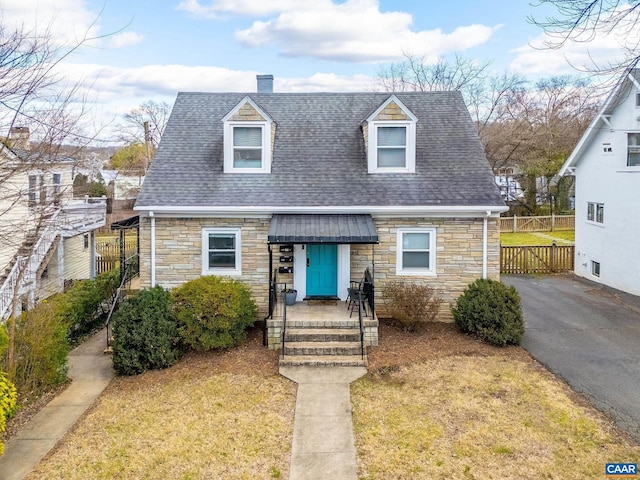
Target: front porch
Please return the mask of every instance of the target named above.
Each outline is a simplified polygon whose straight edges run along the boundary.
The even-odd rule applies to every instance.
[[[333,365],[366,366],[366,346],[378,346],[378,319],[367,305],[366,317],[362,308],[359,312],[357,304],[349,309],[349,303],[341,300],[310,300],[300,301],[288,307],[281,298],[276,303],[272,316],[266,322],[265,340],[269,348],[281,350],[281,365],[311,365],[316,366]]]

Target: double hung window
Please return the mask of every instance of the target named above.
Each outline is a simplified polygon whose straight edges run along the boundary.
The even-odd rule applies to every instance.
[[[431,228],[408,228],[406,229],[399,229],[397,235],[397,262],[396,269],[398,275],[435,275],[435,229]]]
[[[204,228],[202,236],[202,244],[203,274],[241,275],[241,260],[240,229],[214,228]]]
[[[640,133],[628,133],[627,136],[628,141],[627,158],[627,166],[632,167],[636,167],[640,166]]]

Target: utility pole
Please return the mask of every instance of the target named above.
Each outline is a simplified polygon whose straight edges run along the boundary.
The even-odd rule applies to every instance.
[[[146,160],[144,172],[146,177],[146,174],[149,167],[150,159],[150,147],[149,145],[150,141],[149,126],[149,122],[144,120],[145,147],[146,151]]]

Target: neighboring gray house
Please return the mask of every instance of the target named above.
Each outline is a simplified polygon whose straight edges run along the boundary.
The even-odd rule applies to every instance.
[[[227,275],[249,283],[264,316],[269,313],[269,283],[280,267],[289,266],[292,273],[277,273],[277,280],[296,288],[298,301],[313,297],[345,299],[351,279],[360,278],[368,267],[373,274],[377,301],[386,282],[396,279],[424,282],[436,287],[445,299],[441,318],[450,319],[449,306],[468,284],[481,277],[499,279],[499,214],[506,210],[460,92],[364,93],[272,93],[272,76],[259,76],[259,93],[179,93],[169,121],[135,207],[141,216],[141,286],[162,285],[169,288],[203,275]],[[269,331],[269,346],[278,348],[277,334]],[[377,327],[372,335],[368,343],[377,343]],[[281,256],[292,256],[289,262],[281,263]],[[270,323],[276,333],[279,325]]]

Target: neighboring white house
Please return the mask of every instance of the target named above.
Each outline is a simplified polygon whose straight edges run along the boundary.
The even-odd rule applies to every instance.
[[[640,236],[640,69],[634,69],[624,74],[560,171],[560,175],[576,175],[575,213],[576,217],[576,251],[575,274],[635,295],[640,295],[640,257],[637,252]]]
[[[90,278],[94,275],[94,230],[106,223],[106,199],[73,199],[72,188],[75,161],[70,158],[54,158],[30,150],[29,133],[27,128],[15,127],[11,129],[10,146],[0,144],[0,321],[11,313],[14,301],[18,314],[23,306],[29,306],[63,289],[66,281]]]

